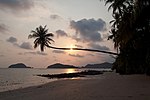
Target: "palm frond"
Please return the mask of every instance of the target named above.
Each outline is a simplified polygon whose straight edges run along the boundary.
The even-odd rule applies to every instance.
[[[44,36],[48,37],[54,37],[54,34],[53,33],[49,33]]]
[[[27,37],[30,39],[31,38],[37,38],[38,36],[38,34],[31,34]]]
[[[37,48],[40,44],[37,42],[34,44],[34,48]]]
[[[49,41],[55,42],[53,39],[49,38],[46,39]]]
[[[31,33],[28,37],[30,39],[31,38],[35,38],[34,44],[34,48],[37,48],[39,45],[42,52],[43,50],[44,52],[45,46],[49,46],[50,43],[51,45],[51,41],[54,42],[54,40],[50,38],[54,36],[52,33],[48,33],[48,29],[46,29],[46,24],[43,28],[40,24],[40,26],[36,28],[36,29],[31,31],[32,35]]]

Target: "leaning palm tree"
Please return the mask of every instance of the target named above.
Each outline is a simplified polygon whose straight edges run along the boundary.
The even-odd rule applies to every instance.
[[[65,48],[55,47],[51,46],[51,42],[54,42],[54,40],[50,38],[54,36],[52,33],[48,33],[48,29],[46,29],[46,24],[43,28],[40,24],[40,26],[36,28],[36,29],[31,31],[32,34],[29,35],[28,38],[35,38],[34,44],[34,48],[38,48],[36,47],[40,46],[41,51],[44,51],[45,47],[46,47],[59,50],[72,50],[70,49],[75,50],[89,51],[96,52],[107,53],[108,54],[119,55],[117,53],[106,51],[92,49],[88,49],[78,48]]]

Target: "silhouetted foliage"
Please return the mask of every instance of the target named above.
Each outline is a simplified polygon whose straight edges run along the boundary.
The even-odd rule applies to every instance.
[[[145,74],[145,73],[150,75],[150,38],[149,40],[150,34],[150,16],[149,12],[150,8],[150,0],[103,0],[107,3],[105,4],[110,4],[108,10],[112,8],[114,10],[113,11],[112,15],[114,19],[115,20],[111,21],[111,30],[110,32],[111,34],[108,39],[112,39],[114,42],[114,47],[118,49],[120,53],[117,57],[115,62],[113,66],[113,69],[116,69],[116,72],[118,72],[121,74],[133,74],[138,73]]]
[[[41,25],[37,28],[36,29],[35,31],[33,30],[30,32],[34,34],[31,34],[27,37],[30,38],[35,38],[34,44],[34,48],[37,48],[39,45],[41,49],[41,51],[44,51],[44,47],[49,46],[51,43],[52,40],[53,42],[55,41],[50,38],[51,37],[55,36],[51,33],[48,33],[48,29],[46,29],[46,24],[43,28]]]

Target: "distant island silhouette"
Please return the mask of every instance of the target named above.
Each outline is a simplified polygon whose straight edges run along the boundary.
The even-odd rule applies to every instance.
[[[16,63],[18,64],[13,64],[8,67],[9,68],[32,68],[30,67],[29,67],[22,63]]]
[[[70,65],[58,63],[53,64],[48,66],[47,69],[52,68],[62,69],[69,68],[94,68],[92,69],[97,68],[103,68],[107,69],[110,68],[108,69],[112,68],[112,63],[106,62],[98,64],[88,64],[84,66],[80,67],[74,66],[75,65]],[[22,63],[16,63],[18,64],[13,64],[8,67],[9,68],[32,68],[34,67],[29,67]]]
[[[51,65],[46,68],[80,68],[72,65],[67,65],[59,63],[58,63]]]
[[[104,62],[105,63],[95,64],[88,64],[84,67],[82,68],[112,68],[112,63]]]
[[[95,64],[87,64],[86,66],[80,67],[75,66],[71,65],[67,65],[59,63],[53,64],[54,65],[50,65],[46,68],[112,68],[112,63],[104,62],[105,63]]]

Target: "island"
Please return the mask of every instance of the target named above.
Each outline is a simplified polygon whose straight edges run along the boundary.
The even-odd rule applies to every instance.
[[[112,68],[112,63],[104,62],[105,63],[95,64],[88,64],[84,67],[81,68],[106,68],[104,69],[108,68]]]
[[[8,67],[9,68],[32,68],[30,67],[29,67],[22,63],[16,63],[18,64],[13,64]]]
[[[59,63],[53,64],[48,66],[47,68],[98,68],[111,69],[112,67],[112,63],[106,62],[98,64],[87,64],[87,65],[82,67],[78,67],[71,65],[67,65]]]
[[[51,65],[46,68],[80,68],[72,65],[67,65],[59,63],[58,63]]]

